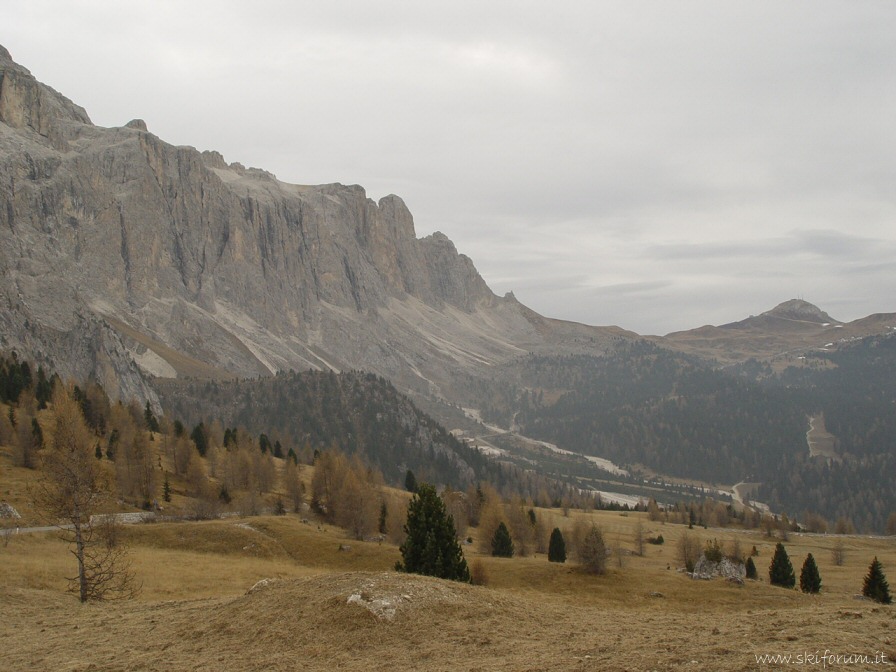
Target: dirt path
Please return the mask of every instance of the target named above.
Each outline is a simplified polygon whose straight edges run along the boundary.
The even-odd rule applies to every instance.
[[[809,417],[809,429],[806,434],[806,439],[811,457],[823,457],[839,461],[840,458],[836,451],[836,437],[827,431],[825,425],[824,413],[820,413],[816,415]]]

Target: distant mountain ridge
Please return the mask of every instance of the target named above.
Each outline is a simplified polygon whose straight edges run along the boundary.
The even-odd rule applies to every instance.
[[[824,325],[826,323],[841,323],[833,318],[816,306],[801,299],[793,299],[780,304],[771,310],[763,313],[765,315],[803,321],[812,322]]]
[[[795,358],[803,351],[834,346],[852,339],[891,332],[896,326],[896,313],[881,313],[845,323],[838,321],[816,306],[802,299],[790,299],[759,315],[719,326],[708,325],[695,329],[671,333],[656,341],[666,347],[718,360],[723,363],[736,363],[750,358],[763,359],[786,357]]]
[[[719,328],[728,329],[758,328],[767,329],[795,328],[791,325],[782,324],[782,321],[825,327],[842,323],[832,318],[818,307],[801,299],[791,299],[780,304],[768,311],[763,312],[757,317],[752,316],[744,320],[723,325]]]

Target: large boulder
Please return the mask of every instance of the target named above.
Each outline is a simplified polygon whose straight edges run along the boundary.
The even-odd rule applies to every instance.
[[[717,577],[721,577],[729,581],[739,583],[743,583],[746,575],[745,564],[733,561],[728,558],[724,558],[719,562],[715,562],[707,559],[704,553],[697,562],[691,575],[693,579],[709,580]]]

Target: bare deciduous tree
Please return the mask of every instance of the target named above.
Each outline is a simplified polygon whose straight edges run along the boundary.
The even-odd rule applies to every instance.
[[[639,519],[636,525],[634,536],[634,551],[639,556],[643,556],[645,548],[645,537],[643,521]]]
[[[835,524],[834,533],[839,535],[848,534],[855,534],[856,530],[852,521],[848,517],[842,516],[837,519]]]
[[[43,453],[42,475],[34,491],[35,504],[60,528],[62,537],[74,547],[71,551],[78,561],[78,576],[70,578],[70,589],[78,594],[80,601],[133,597],[139,589],[128,563],[125,548],[116,542],[108,524],[99,515],[109,500],[110,482],[101,462],[95,459],[92,434],[87,427],[78,404],[62,386],[57,386],[53,400],[55,419],[53,439],[50,448]]]
[[[13,445],[13,465],[33,469],[37,466],[39,452],[42,447],[41,442],[41,433],[37,419],[21,411],[17,416],[17,423]]]
[[[616,537],[616,543],[613,549],[613,553],[616,559],[617,564],[618,568],[622,569],[625,565],[625,561],[626,551],[622,546],[621,538],[618,534]]]
[[[651,497],[647,505],[648,517],[650,521],[657,521],[661,519],[662,513],[655,499]]]
[[[397,545],[403,544],[406,538],[404,526],[407,516],[407,508],[408,500],[402,497],[386,494],[387,507],[389,514],[386,521],[386,525],[387,529],[386,534],[388,539],[393,543]]]
[[[448,514],[452,516],[458,538],[463,538],[466,534],[469,523],[469,506],[467,495],[460,491],[453,490],[449,487],[446,487],[441,496]]]
[[[692,572],[695,564],[699,559],[702,552],[700,539],[688,532],[684,532],[679,539],[677,550],[677,558],[679,562],[687,568],[687,571]]]
[[[520,557],[525,557],[531,554],[536,547],[535,525],[538,517],[530,517],[528,513],[530,509],[525,501],[518,495],[514,495],[511,500],[505,508],[505,515],[515,546],[515,554]]]
[[[604,574],[606,570],[606,546],[601,531],[597,526],[592,524],[589,530],[586,534],[578,550],[579,558],[586,572],[593,574]]]
[[[484,502],[480,508],[479,535],[479,551],[491,554],[491,542],[500,524],[506,517],[506,515],[503,503],[496,491],[490,490],[486,494]]]
[[[283,483],[283,487],[292,505],[293,512],[299,513],[304,500],[305,488],[301,478],[298,466],[291,459],[287,459],[284,465],[282,476]]]
[[[727,557],[734,562],[744,563],[744,556],[739,537],[734,537],[729,543]]]
[[[841,566],[844,564],[846,557],[846,552],[843,539],[836,539],[832,549],[832,562],[837,566]]]
[[[312,507],[332,519],[338,490],[348,466],[346,457],[337,449],[331,449],[321,453],[315,462],[315,470],[311,484]]]
[[[379,498],[375,490],[366,479],[364,470],[359,469],[353,464],[345,472],[338,490],[332,513],[335,519],[336,524],[348,530],[354,538],[360,540],[364,538],[376,529]]]

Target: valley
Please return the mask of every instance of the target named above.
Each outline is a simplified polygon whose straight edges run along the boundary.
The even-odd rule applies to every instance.
[[[8,206],[1,210],[0,346],[75,381],[97,381],[113,400],[129,401],[196,422],[241,422],[260,432],[284,422],[251,418],[263,405],[221,399],[219,408],[202,400],[205,384],[253,386],[261,379],[310,371],[342,373],[363,371],[386,380],[440,425],[481,440],[497,461],[580,487],[634,498],[658,492],[669,501],[706,493],[671,483],[693,483],[715,492],[743,480],[763,483],[756,497],[792,517],[816,510],[828,518],[847,516],[865,531],[880,530],[896,501],[867,501],[894,458],[882,435],[888,433],[885,409],[895,393],[884,376],[869,376],[876,388],[863,391],[855,373],[877,355],[869,344],[891,342],[896,316],[885,312],[844,323],[806,301],[794,299],[737,322],[647,338],[618,326],[592,326],[540,316],[510,294],[494,295],[469,259],[442,232],[417,238],[413,215],[397,195],[373,201],[358,184],[290,185],[264,170],[226,162],[221,153],[168,144],[138,118],[114,129],[94,125],[83,108],[39,81],[3,49],[1,53],[0,193]],[[818,474],[828,483],[869,478],[860,495],[823,498],[817,488],[793,486],[797,444],[806,445],[804,418],[821,416],[840,443],[840,474]],[[357,443],[345,429],[343,448],[381,464],[389,482],[397,483],[410,462],[390,445],[381,454]],[[874,429],[872,437],[841,412],[850,402],[837,388],[847,388],[871,401],[854,418]],[[301,428],[326,444],[323,432]],[[462,409],[480,409],[473,418]]]
[[[518,195],[534,164],[510,166],[500,153],[504,133],[536,157],[541,143],[512,122],[479,142],[496,150],[488,161],[462,169],[481,182],[451,195],[421,228],[401,196],[351,183],[289,184],[269,172],[156,134],[164,127],[136,118],[106,127],[0,47],[0,633],[3,670],[289,671],[296,670],[640,670],[891,669],[896,662],[896,619],[884,573],[896,576],[896,312],[879,312],[851,320],[872,296],[839,286],[823,308],[796,297],[795,269],[833,270],[838,263],[861,282],[887,266],[872,230],[836,231],[817,212],[832,206],[871,220],[864,165],[838,193],[816,175],[771,172],[771,148],[806,162],[806,147],[765,148],[751,138],[746,162],[734,131],[742,120],[705,106],[697,119],[718,130],[711,151],[696,145],[660,100],[670,73],[633,114],[646,132],[617,156],[611,151],[616,125],[559,127],[554,95],[532,104],[538,78],[561,87],[571,63],[485,40],[476,28],[437,45],[477,84],[439,100],[429,60],[416,64],[430,81],[399,96],[413,117],[420,101],[458,111],[449,125],[480,138],[460,109],[485,104],[488,70],[516,109],[543,108],[544,142],[592,145],[589,164],[563,166],[563,182],[539,185],[545,193]],[[585,324],[539,314],[510,291],[495,294],[470,257],[436,227],[481,227],[505,192],[517,198],[486,226],[496,257],[525,249],[525,255],[480,267],[545,296],[577,296],[581,305],[616,305],[659,321],[675,311],[656,298],[680,291],[708,313],[783,291],[756,315],[666,334],[641,335],[620,324]],[[224,60],[201,65],[168,50],[155,60],[176,62],[191,90],[205,67],[230,73],[226,89],[257,131],[282,85],[265,79],[240,42]],[[390,180],[427,134],[409,124],[399,146],[352,133],[368,130],[377,79],[362,69],[364,104],[332,110],[331,145],[379,147]],[[428,32],[378,7],[350,13],[302,55],[325,73],[323,42],[341,41],[343,66],[358,58],[353,24],[405,31],[410,45]],[[315,165],[280,127],[261,141],[290,154],[301,177],[328,179],[336,164]],[[294,82],[305,97],[290,126],[325,107],[309,81]],[[780,196],[803,180],[832,198],[798,204]],[[570,246],[580,239],[587,264],[546,275]],[[757,260],[723,294],[720,267],[734,259]],[[765,234],[728,241],[716,212]],[[581,25],[589,44],[615,41],[617,24]],[[657,144],[664,156],[645,173],[635,167],[639,146]],[[641,77],[633,48],[610,78],[633,82]],[[624,269],[631,259],[650,259],[649,282],[630,282]],[[86,75],[127,93],[122,77],[144,77],[111,69]],[[672,228],[704,227],[696,237],[656,236],[652,218]],[[281,66],[285,33],[270,38],[272,72]],[[793,223],[772,217],[774,198],[793,205]],[[182,27],[146,22],[173,44]],[[700,55],[701,80],[725,69]],[[712,190],[698,189],[704,162],[713,167]],[[466,157],[446,131],[443,151]],[[518,17],[497,9],[509,36]],[[826,112],[794,135],[827,122]],[[222,5],[207,30],[232,10]],[[726,93],[726,104],[755,111]],[[531,209],[542,222],[524,226]]]

